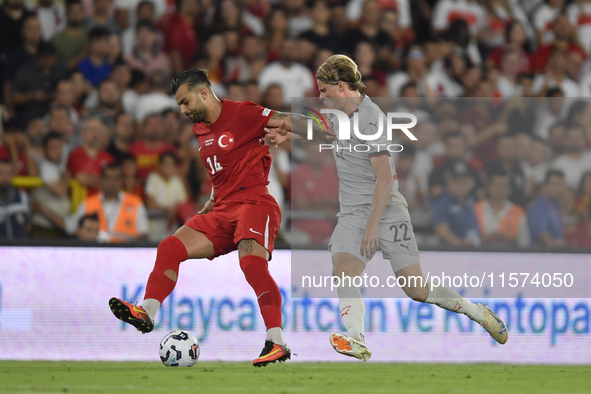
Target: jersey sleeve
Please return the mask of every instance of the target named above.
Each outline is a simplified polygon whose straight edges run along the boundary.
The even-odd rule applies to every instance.
[[[269,109],[250,101],[241,103],[240,111],[240,115],[237,119],[238,124],[236,124],[236,129],[244,128],[244,132],[248,137],[255,138],[259,138],[265,135],[264,129],[267,125],[270,118],[276,111]]]

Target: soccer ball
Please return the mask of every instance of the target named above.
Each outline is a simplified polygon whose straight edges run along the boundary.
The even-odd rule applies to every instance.
[[[186,331],[182,330],[175,330],[166,335],[161,341],[159,351],[161,361],[168,367],[192,367],[197,361],[200,354],[200,349],[198,341],[193,335]]]

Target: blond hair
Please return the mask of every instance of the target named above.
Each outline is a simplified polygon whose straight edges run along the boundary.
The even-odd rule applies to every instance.
[[[319,67],[316,73],[316,78],[322,82],[335,85],[340,81],[347,83],[350,90],[357,91],[366,87],[362,80],[362,76],[356,64],[350,57],[343,55],[332,55]]]

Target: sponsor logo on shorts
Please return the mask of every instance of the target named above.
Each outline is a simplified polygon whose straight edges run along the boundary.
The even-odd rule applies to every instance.
[[[256,233],[260,235],[264,235],[263,234],[259,232],[254,230],[251,228],[250,227],[250,231],[254,233]]]

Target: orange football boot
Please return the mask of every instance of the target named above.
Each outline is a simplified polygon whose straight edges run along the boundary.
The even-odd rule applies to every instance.
[[[143,333],[148,333],[152,331],[154,327],[154,323],[150,318],[145,310],[141,306],[133,305],[130,303],[114,297],[110,299],[109,304],[112,313],[120,320],[133,326]]]

